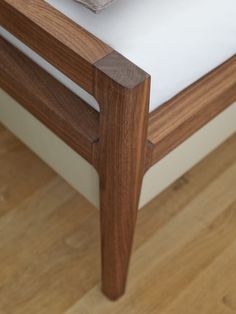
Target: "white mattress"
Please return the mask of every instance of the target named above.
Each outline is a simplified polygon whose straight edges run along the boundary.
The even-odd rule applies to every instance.
[[[236,53],[236,0],[150,0],[146,1],[140,0],[120,0],[101,13],[96,15],[72,0],[48,0],[46,1],[105,42],[139,66],[151,75],[152,79],[150,111],[152,111],[191,84],[225,61]],[[20,42],[4,30],[0,28],[0,33],[43,67],[55,77],[81,97],[97,110],[99,110],[96,100]]]

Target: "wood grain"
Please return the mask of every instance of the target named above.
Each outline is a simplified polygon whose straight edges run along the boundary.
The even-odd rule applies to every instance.
[[[93,64],[100,59],[113,51],[110,47],[75,23],[44,1],[42,0],[0,0],[0,25],[6,29],[39,54],[44,58],[87,91],[92,93],[93,89]]]
[[[96,98],[101,110],[99,114],[30,60],[2,39],[0,39],[0,66],[1,72],[0,83],[3,88],[49,128],[87,160],[97,168],[100,177],[101,213],[102,263],[103,290],[110,299],[117,299],[124,293],[135,227],[139,198],[143,175],[146,170],[228,106],[236,99],[236,56],[194,84],[149,115],[148,108],[150,92],[150,78],[145,72],[67,18],[42,0],[1,0],[0,5],[0,24],[8,30]],[[129,313],[146,310],[145,301],[140,308],[122,305]],[[167,285],[164,294],[171,290],[170,300],[174,296],[172,287]],[[166,302],[160,303],[160,309],[165,308]],[[161,267],[164,273],[171,267]],[[164,298],[161,290],[158,298]],[[185,288],[185,283],[181,283],[181,287]],[[140,289],[144,296],[146,292]],[[143,296],[139,291],[138,296]],[[152,309],[148,308],[150,314]]]
[[[234,313],[236,284],[235,279],[235,200],[235,188],[236,136],[231,138],[139,212],[133,259],[133,269],[130,274],[129,287],[126,295],[116,303],[109,302],[100,292],[99,275],[99,212],[78,194],[14,137],[0,126],[0,131],[10,140],[1,142],[2,148],[5,152],[0,161],[0,185],[8,186],[8,195],[4,213],[0,218],[0,312],[23,314],[27,313],[60,314],[122,313],[163,314],[229,314]],[[4,204],[0,196],[0,205]],[[15,142],[15,146],[8,145]]]
[[[223,250],[219,257],[214,260],[212,264],[201,272],[189,286],[187,290],[176,299],[165,312],[165,314],[176,313],[174,309],[178,308],[179,313],[190,313],[195,314],[199,313],[206,314],[210,313],[221,314],[235,313],[236,309],[236,289],[235,291],[236,283],[235,269],[236,247],[236,241],[233,242]],[[228,208],[228,219],[232,219],[235,223],[235,217],[233,217],[236,207],[236,201]],[[202,300],[199,304],[198,309],[191,306],[199,301],[197,300]],[[227,224],[227,219],[223,220],[222,225],[226,222]],[[221,277],[223,272],[223,278]]]
[[[55,173],[44,164],[40,164],[37,157],[22,144],[17,140],[6,130],[4,138],[0,136],[0,170],[0,218],[21,204],[22,200],[29,197],[55,177]]]
[[[232,58],[182,92],[152,113],[151,112],[149,120],[148,139],[150,146],[149,156],[147,162],[149,167],[161,159],[168,153],[175,148],[218,114],[230,105],[236,100],[236,56],[233,56]]]
[[[0,126],[0,158],[7,153],[16,149],[19,145],[19,143],[17,139],[12,136],[12,134],[11,134],[4,129],[6,128],[2,128],[2,130]],[[1,99],[0,102],[1,104]]]
[[[64,86],[52,77],[45,71],[0,37],[0,86],[23,106],[42,122],[77,152],[87,160],[92,163],[93,157],[92,147],[93,143],[97,141],[99,134],[99,114]]]
[[[98,161],[98,170],[100,178],[101,222],[102,252],[102,266],[103,288],[104,293],[111,299],[117,299],[124,293],[132,245],[142,181],[144,170],[145,160],[148,116],[149,108],[150,79],[148,75],[117,53],[113,53],[96,63],[95,84],[95,95],[101,108],[100,119],[100,133],[98,145],[99,156]]]
[[[90,93],[94,95],[94,71],[96,71],[94,64],[110,54],[112,55],[106,59],[113,62],[112,56],[116,54],[113,50],[91,34],[73,22],[48,4],[42,0],[31,1],[29,0],[2,0],[0,3],[0,23],[4,27],[51,63],[86,90]],[[152,113],[150,114],[147,144],[146,170],[162,158],[181,143],[228,106],[236,99],[236,55],[232,58],[178,95]],[[121,76],[116,77],[113,71],[113,80],[125,79]],[[117,66],[114,66],[115,72]]]
[[[73,306],[66,314],[85,313],[103,314],[114,313],[145,313],[149,314],[162,313],[190,286],[194,279],[211,265],[235,239],[235,228],[236,220],[235,211],[236,165],[235,158],[233,163],[218,176],[200,190],[202,191],[194,196],[181,208],[179,213],[171,218],[163,225],[155,230],[151,237],[146,238],[145,242],[135,252],[133,256],[134,261],[130,273],[129,288],[125,296],[114,304],[106,301],[100,294],[98,285],[95,287]],[[164,213],[164,209],[158,198],[154,201],[161,217]],[[185,190],[187,194],[194,182],[189,182]],[[170,202],[166,209],[172,211],[171,205],[175,207],[174,202]],[[202,300],[198,299],[193,306],[193,311]],[[179,192],[172,190],[169,197]],[[224,280],[224,269],[220,277]],[[210,164],[204,170],[207,172]],[[149,220],[154,219],[150,214]],[[175,314],[180,313],[177,308]],[[198,177],[203,176],[202,171]],[[217,285],[222,285],[220,280]],[[212,304],[217,300],[212,299]]]

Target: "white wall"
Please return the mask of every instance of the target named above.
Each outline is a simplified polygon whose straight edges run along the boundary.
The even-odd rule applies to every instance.
[[[75,188],[96,206],[99,207],[99,199],[98,176],[96,172],[91,165],[71,149],[49,130],[2,90],[0,90],[0,122],[8,128],[50,166]],[[178,147],[149,170],[145,176],[141,196],[140,207],[142,207],[173,182],[203,158],[236,131],[236,103],[235,103]]]

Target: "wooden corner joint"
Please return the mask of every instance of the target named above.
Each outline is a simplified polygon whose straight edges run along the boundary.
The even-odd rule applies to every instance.
[[[101,72],[115,84],[117,84],[125,89],[133,89],[139,85],[150,79],[150,75],[137,66],[126,58],[117,52],[113,51],[101,59],[94,64],[95,72],[95,98],[96,96],[96,87],[97,83],[96,77],[97,79],[96,73]]]

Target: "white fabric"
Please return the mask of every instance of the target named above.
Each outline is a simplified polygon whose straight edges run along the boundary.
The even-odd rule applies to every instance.
[[[119,0],[107,9],[96,15],[72,0],[46,0],[52,5],[83,27],[95,35],[142,68],[152,76],[152,81],[150,111],[152,111],[182,90],[225,61],[236,53],[236,0],[150,0],[146,1],[140,0]],[[83,91],[59,72],[37,57],[19,43],[15,43],[28,54],[36,58],[39,63],[66,85],[97,109],[98,105],[95,100]],[[9,37],[9,33],[4,35]]]
[[[101,10],[105,9],[106,8],[110,5],[111,5],[114,0],[74,0],[84,5],[88,8],[97,13]]]

